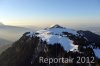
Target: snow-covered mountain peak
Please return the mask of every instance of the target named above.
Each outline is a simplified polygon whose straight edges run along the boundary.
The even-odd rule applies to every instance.
[[[57,24],[53,25],[51,25],[50,28],[65,28]]]
[[[40,34],[42,33],[49,34],[60,35],[64,35],[64,31],[65,32],[75,35],[78,35],[77,31],[75,30],[64,27],[57,24],[55,25],[53,25],[48,28],[43,29],[45,30],[40,30],[36,32]]]
[[[68,35],[71,34],[69,35],[73,35],[77,36],[78,35],[77,31],[70,29],[62,27],[58,25],[55,25],[47,29],[37,31],[36,33],[30,32],[28,32],[30,33],[26,35],[31,37],[34,36],[40,37],[42,40],[47,42],[47,44],[54,44],[58,43],[62,45],[66,51],[74,51],[76,49],[77,50],[78,49],[78,45],[74,45],[73,43],[74,41],[69,38]],[[64,34],[65,33],[67,34]]]
[[[24,33],[22,37],[20,39],[13,43],[13,45],[11,46],[5,51],[0,55],[0,66],[4,66],[7,65],[12,66],[13,63],[13,66],[49,66],[51,65],[56,66],[54,65],[58,66],[62,66],[65,65],[63,66],[69,65],[69,66],[74,64],[76,66],[95,66],[100,65],[99,63],[100,57],[100,42],[96,42],[100,40],[97,39],[100,39],[100,36],[88,31],[76,31],[71,29],[65,28],[60,28],[57,26],[52,27],[54,28],[49,28],[35,32],[28,32]],[[73,63],[68,62],[67,64],[62,62],[60,63],[58,63],[54,64],[56,63],[49,64],[49,62],[45,64],[46,63],[43,63],[37,62],[39,57],[47,58],[45,57],[50,58],[66,58],[70,59],[71,57]],[[87,59],[88,58],[89,62],[92,58],[92,62],[84,63],[78,63],[77,65],[77,57],[81,58],[82,57]],[[10,61],[7,60],[9,59]],[[17,65],[16,63],[17,61]],[[79,35],[76,35],[77,34]]]

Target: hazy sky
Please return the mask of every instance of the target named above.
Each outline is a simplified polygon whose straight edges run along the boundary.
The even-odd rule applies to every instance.
[[[0,22],[3,22],[4,24],[13,25],[42,25],[46,24],[44,25],[55,24],[53,23],[57,24],[72,25],[72,26],[75,25],[99,25],[100,23],[100,0],[0,0]]]

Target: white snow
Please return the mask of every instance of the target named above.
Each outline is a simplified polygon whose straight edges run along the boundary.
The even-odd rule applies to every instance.
[[[63,46],[65,50],[70,51],[72,51],[76,49],[77,50],[78,49],[78,45],[74,45],[72,40],[71,40],[66,36],[62,33],[65,32],[67,32],[75,35],[79,34],[74,30],[60,27],[58,28],[57,26],[53,26],[55,27],[44,30],[37,31],[37,33],[39,33],[37,36],[41,38],[42,38],[43,41],[47,41],[48,44],[52,44],[59,43]]]
[[[93,49],[94,53],[95,53],[96,57],[100,58],[100,49]]]
[[[31,32],[25,36],[29,36],[32,37],[34,34],[34,32]]]
[[[51,28],[53,29],[48,29],[49,31],[55,34],[62,34],[64,32],[73,33],[71,34],[77,35],[78,34],[75,30],[64,28]]]
[[[52,35],[48,34],[50,35],[46,34],[42,33],[44,34],[39,34],[38,37],[42,38],[43,41],[47,41],[48,44],[52,44],[59,43],[63,46],[66,51],[73,51],[75,48],[77,50],[78,49],[78,45],[74,45],[73,42],[73,41],[66,37],[58,35]]]
[[[73,34],[74,35],[78,35],[78,34],[75,30],[64,28],[53,28],[49,29],[37,31],[37,33],[41,33],[45,32],[43,33],[47,32],[46,33],[59,34],[60,35],[64,33],[62,32],[67,32]]]
[[[74,35],[78,35],[78,33],[74,30],[61,27],[59,25],[55,25],[57,26],[54,26],[51,28],[46,29],[35,32],[39,34],[35,35],[39,37],[44,41],[45,41],[49,44],[51,44],[60,43],[66,51],[71,51],[78,50],[78,45],[74,45],[72,40],[71,40],[66,36],[68,35],[64,35],[63,32],[67,32],[73,34]],[[31,38],[33,33],[31,32],[30,32],[30,34],[28,34]]]

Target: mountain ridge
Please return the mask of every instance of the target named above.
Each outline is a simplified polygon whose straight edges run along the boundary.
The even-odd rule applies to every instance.
[[[11,41],[15,41],[19,39],[19,36],[20,38],[22,34],[28,31],[32,31],[30,29],[22,27],[15,26],[5,25],[0,25],[0,38],[1,38]],[[33,31],[34,31],[34,30],[33,29]]]
[[[100,46],[99,46],[95,44],[90,42],[83,34],[84,33],[77,32],[79,31],[71,30],[67,28],[67,30],[61,28],[60,27],[60,31],[54,32],[57,30],[59,30],[59,28],[58,27],[54,28],[56,27],[52,28],[48,28],[41,31],[42,30],[35,32],[28,32],[24,33],[22,37],[20,39],[13,43],[14,44],[10,47],[0,55],[0,66],[12,66],[10,65],[15,66],[57,66],[55,65],[60,66],[87,66],[92,65],[90,66],[95,66],[99,65],[100,60],[99,57],[96,52],[98,48],[99,51]],[[74,59],[73,63],[69,63],[65,64],[59,63],[61,64],[57,63],[56,64],[54,63],[49,64],[47,63],[39,63],[39,59],[40,57],[49,58],[58,58],[62,57],[66,58],[70,57],[74,58]],[[88,58],[94,57],[93,63],[78,63],[77,65],[77,57],[90,57]],[[75,47],[77,45],[78,45],[77,50],[75,49],[71,51],[69,50],[71,49],[65,50],[64,46],[65,47],[66,45],[68,49],[69,47],[68,45],[72,46],[71,45]],[[74,41],[71,43],[68,42],[64,43],[66,44],[65,46],[61,45],[64,44],[59,42],[59,41],[63,42],[68,40],[69,41]],[[54,35],[57,40],[51,41],[50,40],[52,40]],[[65,40],[64,41],[60,41],[64,39],[61,38],[65,38]],[[50,43],[53,42],[55,43]],[[55,28],[56,30],[54,30]],[[50,42],[49,44],[49,40]]]

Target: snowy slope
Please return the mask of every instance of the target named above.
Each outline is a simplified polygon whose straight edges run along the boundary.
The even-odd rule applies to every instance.
[[[40,37],[43,41],[45,41],[49,44],[51,44],[60,43],[66,51],[73,51],[78,49],[78,45],[74,45],[72,40],[71,40],[66,36],[68,35],[64,35],[63,32],[67,32],[77,36],[79,34],[74,30],[65,28],[58,25],[55,25],[51,27],[43,30],[37,31],[36,34],[36,36]],[[31,32],[29,32],[31,33],[26,35],[32,37],[35,33]]]
[[[64,47],[63,48],[67,51],[78,51],[78,47],[80,46],[74,44],[74,40],[71,40],[68,35],[63,33],[64,32],[66,32],[77,37],[79,37],[84,36],[83,38],[87,40],[87,41],[89,40],[85,37],[83,33],[79,33],[76,31],[72,29],[69,29],[58,25],[54,25],[48,28],[43,29],[45,30],[40,30],[35,33],[34,32],[30,32],[30,33],[26,35],[32,37],[32,36],[36,36],[41,38],[42,40],[47,42],[47,44],[52,44],[52,45],[56,43],[62,44],[60,45]],[[88,45],[88,47],[92,48],[94,52],[96,57],[100,58],[100,52],[99,54],[100,50],[100,49],[95,49],[92,47],[90,46],[92,45]]]
[[[93,49],[94,53],[95,53],[96,57],[100,58],[100,49]]]

